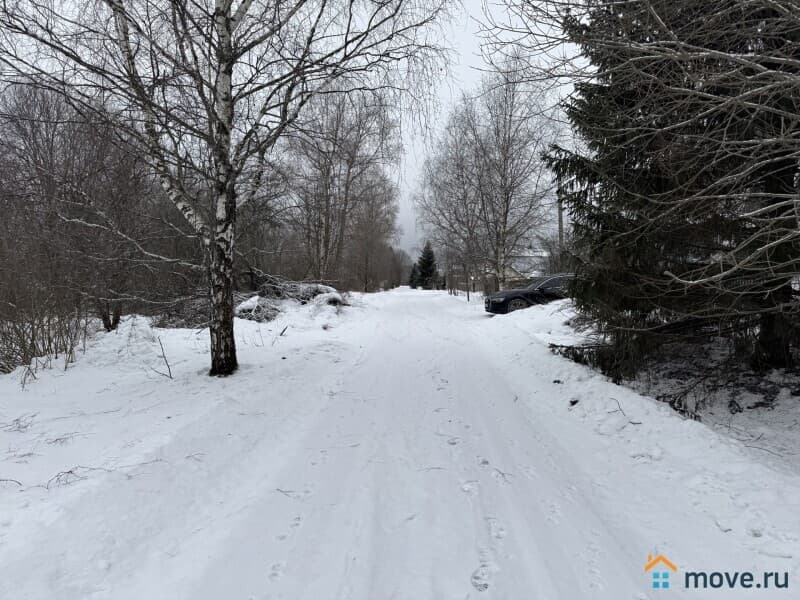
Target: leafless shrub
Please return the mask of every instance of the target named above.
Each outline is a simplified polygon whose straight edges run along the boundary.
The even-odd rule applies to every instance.
[[[91,319],[79,309],[61,313],[53,307],[46,304],[36,310],[24,310],[0,311],[0,372],[9,372],[20,366],[27,366],[32,377],[40,366],[49,366],[51,360],[62,360],[65,369],[75,358],[77,351],[83,346],[91,330]]]

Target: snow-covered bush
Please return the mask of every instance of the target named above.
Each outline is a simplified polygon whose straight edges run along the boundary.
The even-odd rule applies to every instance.
[[[317,296],[322,294],[337,293],[336,289],[330,286],[316,283],[285,281],[276,279],[272,279],[263,283],[259,289],[259,295],[270,298],[287,299],[293,299],[305,304]]]
[[[318,295],[313,298],[312,303],[316,305],[326,305],[337,306],[348,305],[345,299],[337,290],[332,292],[326,292]]]
[[[347,298],[331,286],[315,283],[287,281],[271,278],[261,285],[256,295],[237,293],[234,300],[236,317],[261,322],[272,321],[281,311],[280,300],[293,300],[303,304],[313,303],[339,306],[348,304]],[[178,299],[168,305],[153,321],[152,326],[166,328],[207,328],[211,315],[211,308],[205,290],[198,290],[195,294]]]
[[[281,311],[274,299],[256,295],[238,304],[235,309],[235,315],[240,318],[260,322],[272,321]]]
[[[339,307],[348,304],[344,296],[334,289],[327,286],[312,284],[297,284],[281,298],[256,295],[248,298],[236,306],[235,313],[237,317],[260,322],[270,321],[276,318],[281,311],[281,303],[287,300],[315,306],[332,306]]]

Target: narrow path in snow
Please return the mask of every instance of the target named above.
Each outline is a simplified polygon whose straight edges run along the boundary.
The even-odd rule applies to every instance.
[[[41,560],[60,565],[42,581],[21,583],[25,591],[7,598],[42,598],[58,589],[57,598],[348,600],[457,600],[484,598],[511,600],[645,599],[652,596],[643,569],[644,553],[685,536],[686,562],[713,554],[713,564],[735,569],[744,551],[729,541],[698,494],[658,483],[686,477],[668,467],[641,468],[621,441],[587,428],[567,410],[570,397],[586,403],[598,389],[580,381],[553,382],[573,377],[575,367],[550,354],[544,343],[530,339],[510,353],[503,346],[515,333],[493,338],[492,319],[449,298],[411,292],[369,296],[360,316],[332,330],[330,347],[308,348],[308,371],[295,371],[291,381],[276,387],[246,364],[238,378],[249,378],[253,386],[250,397],[225,399],[161,446],[157,454],[165,463],[136,478],[103,482],[68,506],[41,535]],[[257,412],[276,393],[283,394],[282,412]],[[97,562],[114,555],[113,571],[97,577]],[[22,548],[11,569],[33,560],[32,549]],[[691,597],[692,592],[669,591],[671,598]],[[70,555],[59,541],[75,544]],[[46,548],[51,535],[56,548]]]

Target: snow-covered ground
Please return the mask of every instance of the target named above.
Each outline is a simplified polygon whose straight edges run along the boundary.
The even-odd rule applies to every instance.
[[[127,319],[115,334],[101,334],[70,369],[42,371],[22,389],[19,372],[0,379],[0,599],[297,600],[571,600],[681,598],[795,598],[800,587],[800,477],[790,464],[760,459],[752,450],[700,423],[684,420],[667,407],[549,352],[547,343],[571,341],[565,302],[490,318],[480,304],[441,293],[405,290],[355,297],[354,306],[298,305],[268,324],[237,321],[241,371],[229,379],[207,378],[207,331],[151,329],[144,318]],[[665,554],[682,571],[789,572],[789,589],[683,590],[654,590],[644,567],[648,554]]]
[[[686,410],[724,435],[738,440],[744,446],[761,455],[761,460],[772,460],[794,469],[800,474],[800,374],[795,370],[774,370],[765,374],[754,372],[742,359],[730,360],[730,340],[716,339],[703,346],[692,347],[693,356],[686,355],[686,346],[673,348],[666,358],[655,361],[632,381],[625,383],[639,392],[662,400],[680,395]],[[697,354],[704,358],[700,362]]]

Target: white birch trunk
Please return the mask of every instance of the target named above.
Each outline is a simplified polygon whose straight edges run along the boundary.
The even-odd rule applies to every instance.
[[[231,4],[229,0],[217,0],[215,6],[215,26],[218,37],[217,57],[218,71],[215,86],[215,99],[217,114],[214,131],[214,156],[216,208],[213,236],[210,246],[209,274],[211,294],[212,317],[209,325],[212,361],[210,375],[225,376],[232,374],[238,368],[234,331],[234,271],[233,267],[236,207],[236,197],[231,159],[231,133],[233,122],[233,109],[232,82],[233,64]]]

